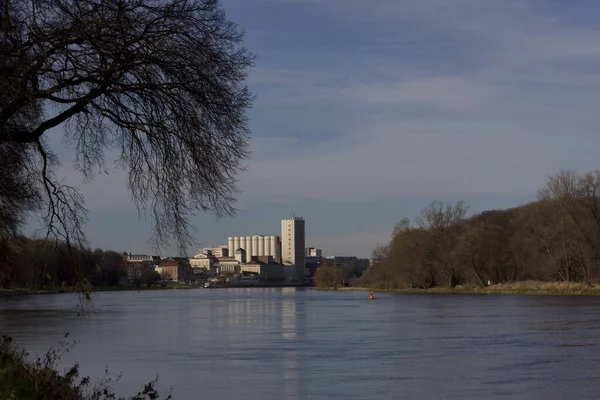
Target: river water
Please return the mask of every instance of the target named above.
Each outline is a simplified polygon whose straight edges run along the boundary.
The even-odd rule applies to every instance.
[[[249,288],[116,292],[102,292],[93,295],[94,309],[80,316],[77,296],[70,294],[0,298],[0,333],[11,336],[33,355],[42,354],[68,333],[78,343],[61,358],[61,369],[79,361],[83,373],[92,377],[102,376],[106,368],[113,376],[123,372],[116,389],[119,395],[132,395],[158,374],[161,388],[165,392],[170,388],[175,399],[397,399],[401,398],[440,399],[573,399],[598,398],[600,391],[600,297],[566,297],[491,295],[399,295],[378,293],[375,301],[369,301],[365,292],[323,292],[309,289],[279,288]]]

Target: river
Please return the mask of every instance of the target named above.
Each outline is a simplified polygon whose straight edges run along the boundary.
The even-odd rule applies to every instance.
[[[597,398],[600,388],[598,376],[600,356],[600,297],[481,295],[398,295],[376,292],[376,301],[369,301],[365,292],[325,292],[308,289],[282,288],[249,288],[114,292],[100,292],[93,295],[94,308],[79,316],[79,301],[74,294],[42,295],[0,298],[0,333],[11,336],[33,355],[42,354],[67,334],[78,343],[61,358],[61,369],[79,361],[83,374],[100,378],[106,369],[114,376],[122,372],[122,378],[115,388],[119,395],[132,395],[158,374],[163,392],[171,388],[174,399],[361,399],[437,398],[458,399],[574,399]]]

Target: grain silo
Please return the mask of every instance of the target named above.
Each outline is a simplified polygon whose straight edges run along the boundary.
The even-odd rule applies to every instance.
[[[246,256],[247,260],[250,260],[251,257],[253,252],[252,249],[253,249],[252,242],[252,237],[250,236],[246,236],[246,246],[248,246],[244,248],[246,251]]]
[[[258,256],[264,256],[265,254],[265,237],[264,235],[260,235],[259,237],[258,235]]]
[[[267,256],[272,255],[271,248],[271,243],[270,238],[269,236],[265,236],[265,256]]]
[[[258,256],[259,245],[258,244],[258,237],[259,236],[256,235],[252,236],[252,251],[251,255],[254,256]]]
[[[235,253],[234,242],[234,238],[232,237],[228,237],[228,244],[229,254],[233,256]]]

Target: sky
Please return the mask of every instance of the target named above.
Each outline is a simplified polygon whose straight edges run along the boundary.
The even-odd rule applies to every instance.
[[[193,219],[197,248],[227,244],[227,237],[258,234],[280,235],[280,220],[294,214],[306,219],[306,245],[323,249],[324,255],[352,255],[367,258],[376,244],[388,242],[394,226],[402,217],[414,218],[430,201],[465,199],[473,214],[487,209],[507,208],[532,201],[549,176],[564,168],[585,172],[600,168],[598,160],[600,116],[600,3],[594,0],[499,0],[222,0],[229,18],[246,30],[245,46],[257,56],[247,83],[257,99],[248,113],[252,156],[243,162],[247,169],[239,177],[238,215],[219,220],[212,214],[199,214]],[[124,172],[117,170],[85,184],[73,169],[74,153],[57,139],[62,133],[60,128],[52,132],[55,151],[64,158],[60,173],[85,194],[90,221],[85,229],[93,247],[140,253],[150,253],[151,224],[138,214],[127,190]]]

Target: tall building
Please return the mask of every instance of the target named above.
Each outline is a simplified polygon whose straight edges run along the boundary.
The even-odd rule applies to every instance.
[[[292,217],[294,218],[284,219],[281,222],[281,250],[282,262],[285,264],[291,264],[295,266],[295,278],[300,281],[304,280],[305,258],[305,220],[301,217]]]

